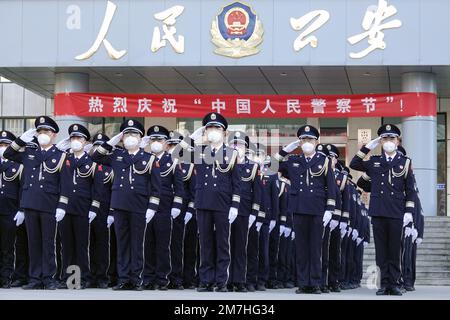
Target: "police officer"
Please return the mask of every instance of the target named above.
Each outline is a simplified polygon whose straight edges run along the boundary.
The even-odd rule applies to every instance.
[[[171,271],[171,252],[170,252],[172,228],[172,221],[177,219],[181,212],[182,200],[184,194],[181,171],[179,166],[178,159],[172,160],[172,155],[165,150],[166,146],[166,142],[169,138],[169,131],[163,126],[156,125],[148,128],[146,139],[150,139],[150,148],[160,168],[161,179],[160,200],[159,209],[147,228],[145,244],[145,257],[144,280],[145,289],[154,290],[154,289],[167,290],[169,282],[168,276]],[[174,288],[181,289],[182,283],[181,273],[183,267],[178,259],[174,275],[172,284]],[[181,216],[177,223],[183,224],[185,218]],[[180,238],[174,240],[179,242],[177,248],[182,245]],[[178,252],[178,258],[181,259],[181,252]]]
[[[90,255],[90,267],[92,278],[92,286],[103,289],[108,288],[109,279],[107,274],[110,263],[109,245],[111,225],[114,221],[114,217],[110,213],[110,203],[112,182],[114,175],[111,168],[107,165],[97,164],[94,170],[93,200],[97,201],[99,205],[97,212],[97,217],[91,222],[90,231]],[[94,136],[92,149],[88,150],[91,156],[98,148],[102,144],[111,139],[103,133],[99,133]]]
[[[240,179],[240,200],[238,214],[234,222],[231,220],[231,236],[230,241],[231,257],[230,274],[229,279],[230,289],[239,292],[247,292],[245,285],[246,280],[247,252],[248,227],[249,223],[253,223],[260,207],[259,203],[260,199],[255,198],[256,180],[258,168],[258,164],[248,159],[245,154],[249,146],[249,137],[243,131],[236,131],[229,135],[228,143],[229,147],[233,148],[238,151],[237,163],[237,167],[239,171]],[[249,222],[251,216],[253,222]]]
[[[24,182],[20,206],[24,208],[28,235],[30,274],[29,283],[22,288],[27,289],[57,289],[57,284],[54,278],[56,272],[55,255],[55,239],[56,227],[55,212],[60,212],[57,208],[59,204],[60,172],[64,164],[65,154],[56,148],[52,143],[59,131],[59,127],[54,120],[46,116],[40,116],[35,119],[35,129],[28,130],[12,143],[4,152],[4,157],[24,165]],[[39,145],[37,149],[26,147],[27,143],[31,142],[37,132]],[[20,152],[21,147],[25,147],[25,152]]]
[[[397,153],[396,150],[399,143],[400,131],[395,125],[387,124],[380,127],[378,131],[379,137],[373,140],[363,147],[352,160],[350,167],[359,171],[366,172],[371,179],[371,193],[369,213],[372,219],[376,253],[376,261],[381,271],[381,288],[377,291],[377,295],[402,295],[399,287],[401,242],[402,228],[413,220],[412,213],[414,209],[414,181],[411,166],[411,160]],[[368,153],[376,147],[381,142],[383,151],[383,155],[373,155],[366,162],[364,159]]]
[[[16,229],[24,222],[24,213],[19,210],[21,179],[23,169],[23,165],[6,159],[3,156],[6,149],[16,138],[10,131],[0,131],[0,285],[4,288],[10,288],[12,283],[12,278],[14,270],[14,246],[16,238]]]
[[[196,183],[195,207],[197,211],[197,219],[200,243],[200,285],[197,291],[202,292],[213,291],[215,283],[217,292],[227,292],[228,270],[230,263],[230,248],[229,244],[230,228],[230,222],[234,221],[237,216],[240,199],[239,184],[239,171],[236,165],[238,154],[236,150],[225,146],[224,141],[225,135],[228,125],[227,121],[221,114],[212,112],[206,115],[202,121],[203,126],[191,134],[190,138],[196,140],[202,137],[205,132],[209,145],[196,147],[193,152],[189,152],[189,143],[184,140],[178,145],[193,156],[197,178]],[[213,253],[215,249],[215,257]]]
[[[140,148],[141,139],[144,135],[144,128],[142,124],[135,120],[128,119],[123,122],[120,127],[121,132],[100,146],[93,154],[94,161],[100,164],[111,166],[115,175],[112,188],[111,199],[111,207],[114,211],[114,224],[117,242],[117,258],[118,284],[112,288],[116,290],[142,290],[142,280],[141,276],[144,266],[144,240],[146,226],[154,216],[159,207],[160,173],[155,156],[148,153]],[[122,139],[125,150],[113,149]]]
[[[325,156],[314,151],[319,137],[319,131],[312,126],[306,125],[299,128],[297,133],[298,139],[285,147],[274,157],[280,161],[280,171],[291,180],[291,189],[289,203],[289,209],[294,213],[294,224],[296,244],[297,271],[299,287],[296,293],[309,293],[320,294],[321,276],[321,252],[323,231],[333,217],[335,207],[336,185],[330,159]],[[282,161],[285,156],[296,149],[300,145],[304,154],[297,156],[291,156],[286,161]]]
[[[61,178],[61,182],[60,205],[56,217],[56,221],[59,222],[59,230],[61,237],[62,248],[63,274],[62,281],[59,288],[64,289],[69,285],[66,281],[70,273],[67,268],[71,265],[79,265],[81,273],[81,281],[80,286],[76,289],[83,289],[90,286],[89,253],[89,225],[97,215],[96,213],[100,205],[99,201],[92,200],[93,190],[94,173],[96,165],[88,154],[84,151],[84,147],[90,139],[90,134],[87,128],[80,124],[72,124],[68,129],[71,152],[67,154],[65,162],[62,169]]]
[[[280,188],[279,195],[279,204],[280,208],[279,221],[279,238],[280,236],[279,244],[277,274],[277,288],[293,288],[294,286],[290,275],[292,274],[291,270],[290,261],[292,254],[291,238],[292,226],[292,213],[288,209],[288,200],[290,189],[290,181],[284,177],[279,173]]]

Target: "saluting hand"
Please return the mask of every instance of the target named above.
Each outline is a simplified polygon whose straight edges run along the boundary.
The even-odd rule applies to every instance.
[[[376,148],[380,142],[381,138],[382,137],[378,137],[378,138],[372,140],[364,146],[370,150],[372,150]]]
[[[120,133],[111,138],[108,142],[107,140],[107,144],[113,147],[117,145],[121,140],[123,136],[123,132],[120,132]]]

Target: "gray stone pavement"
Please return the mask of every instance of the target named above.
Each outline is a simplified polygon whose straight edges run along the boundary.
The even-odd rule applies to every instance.
[[[264,292],[244,293],[217,293],[213,292],[209,293],[199,293],[194,290],[189,290],[177,291],[173,290],[165,291],[144,291],[140,292],[128,291],[117,291],[97,289],[75,290],[56,290],[52,291],[40,290],[4,289],[0,289],[0,300],[385,300],[450,300],[450,286],[417,286],[415,292],[409,292],[400,297],[392,296],[375,296],[375,290],[364,288],[360,288],[339,293],[334,293],[317,295],[305,294],[295,294],[295,289],[269,290]]]

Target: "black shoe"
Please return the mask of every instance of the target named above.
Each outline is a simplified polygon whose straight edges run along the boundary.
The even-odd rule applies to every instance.
[[[320,287],[319,286],[315,286],[311,288],[311,292],[309,293],[314,294],[321,294],[322,292]]]
[[[213,286],[209,284],[208,285],[202,284],[201,283],[197,289],[197,292],[213,292],[214,290]]]
[[[57,288],[60,289],[68,289],[67,285],[65,281],[60,281],[58,284]]]
[[[340,284],[341,291],[342,290],[347,290],[351,289],[350,285],[346,283],[344,283]]]
[[[26,280],[22,280],[18,279],[16,280],[11,283],[11,287],[14,288],[21,287],[27,284],[27,281]]]
[[[136,284],[131,286],[131,290],[136,291],[143,291],[144,289],[144,287],[143,286],[139,284]]]
[[[118,283],[117,285],[112,288],[112,290],[119,291],[125,290],[129,290],[131,289],[131,285],[129,283],[123,282],[122,283]]]
[[[340,287],[339,289],[339,285],[334,285],[330,286],[330,291],[333,292],[341,292]]]
[[[307,287],[301,286],[297,289],[296,289],[295,293],[298,294],[304,294],[309,293],[309,289],[308,291]]]
[[[169,285],[156,285],[155,288],[157,290],[163,291],[167,291],[169,289],[168,286]]]
[[[244,284],[240,283],[241,284],[237,284],[234,288],[234,291],[237,292],[242,292],[240,293],[247,292],[247,289]]]
[[[410,292],[415,291],[415,288],[413,287],[405,286],[404,289],[408,292]]]
[[[10,280],[6,280],[2,282],[2,287],[3,289],[7,289],[11,288],[12,281]]]
[[[246,287],[248,292],[254,292],[256,291],[255,286],[251,284],[247,284],[247,285]]]
[[[267,288],[270,289],[278,289],[278,284],[275,282],[270,282],[267,284]]]
[[[214,291],[217,292],[229,292],[229,291],[226,285],[221,285],[223,286],[217,286]]]
[[[186,284],[183,286],[185,289],[192,290],[196,289],[196,286],[193,284]]]
[[[266,288],[264,284],[257,284],[256,289],[256,291],[266,291]]]
[[[321,292],[324,293],[330,293],[330,291],[328,287],[327,286],[324,286],[320,287]]]
[[[35,290],[44,289],[43,285],[39,283],[35,283],[31,282],[27,284],[23,286],[22,285],[22,289],[27,290]]]
[[[44,289],[47,290],[55,290],[57,289],[59,284],[57,283],[59,282],[53,281],[51,282],[50,282],[44,286]]]
[[[143,285],[144,290],[155,290],[155,285],[151,283],[148,283]]]
[[[295,287],[293,283],[289,282],[287,282],[286,284],[285,282],[284,288],[286,288],[291,289]]]
[[[389,291],[385,288],[381,288],[377,290],[376,295],[379,296],[385,295],[389,295]]]
[[[173,285],[172,288],[174,290],[184,290],[184,286],[180,284],[176,285]]]
[[[389,291],[389,294],[392,295],[397,296],[401,296],[403,295],[401,291],[398,287],[393,287],[395,288],[391,288]]]
[[[97,287],[97,288],[104,289],[108,289],[109,287],[107,282],[98,282]]]

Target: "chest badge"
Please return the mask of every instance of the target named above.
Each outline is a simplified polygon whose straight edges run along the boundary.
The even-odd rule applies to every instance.
[[[322,167],[322,165],[318,165],[318,168],[321,169]]]
[[[85,168],[88,169],[89,169],[89,165],[86,165]]]
[[[142,164],[145,165],[148,163],[146,161],[142,161]]]
[[[403,165],[400,165],[399,168],[402,169],[404,168]]]
[[[56,163],[56,159],[52,159],[52,163]]]
[[[170,163],[167,163],[166,166],[169,167],[170,167]]]
[[[16,170],[15,167],[14,169],[13,167],[12,172],[14,172],[15,174]]]

